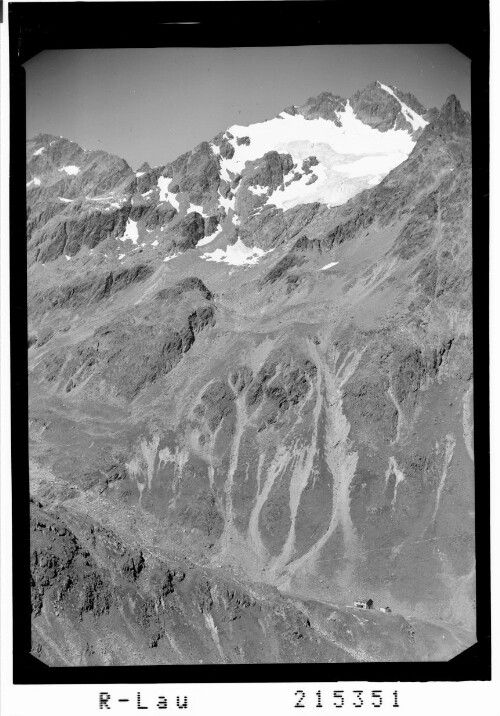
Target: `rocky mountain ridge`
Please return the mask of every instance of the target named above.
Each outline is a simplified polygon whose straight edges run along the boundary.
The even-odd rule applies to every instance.
[[[347,100],[325,93],[256,126],[233,127],[163,167],[132,169],[123,161],[44,134],[27,143],[30,411],[33,509],[48,513],[80,540],[82,513],[97,532],[106,527],[119,536],[136,577],[107,611],[89,609],[84,663],[114,663],[121,647],[131,663],[154,663],[159,643],[168,663],[191,661],[197,648],[207,661],[262,661],[257,644],[273,644],[273,660],[446,659],[474,640],[474,487],[472,402],[470,118],[452,95],[440,111],[426,111],[414,97],[377,82]],[[189,562],[197,577],[223,589],[261,590],[242,631],[259,636],[248,652],[217,615],[208,616],[176,652],[187,624],[169,622],[154,645],[136,647],[124,624],[141,624],[136,608],[129,613],[122,600],[154,599],[148,626],[164,608],[146,576],[161,561],[185,573]],[[81,606],[95,598],[59,585],[45,563],[35,578],[36,591],[33,621],[39,657],[50,663],[77,663],[85,649],[79,629]],[[365,623],[345,606],[364,595],[392,607],[396,624],[381,614]],[[107,594],[121,569],[106,557],[97,592]],[[104,618],[122,635],[96,649],[96,634]],[[333,608],[350,636],[341,640],[322,611]],[[71,637],[48,640],[64,611]],[[52,589],[62,589],[64,607],[56,617],[48,600]],[[297,642],[280,639],[297,621],[308,628]],[[94,561],[85,567],[97,576],[98,544],[86,548]],[[195,609],[179,583],[178,609]]]
[[[113,239],[123,240],[124,258],[132,251],[153,246],[170,258],[178,252],[212,243],[222,232],[230,245],[237,238],[239,225],[263,212],[265,220],[286,208],[317,200],[342,203],[361,189],[378,182],[392,168],[405,159],[426,123],[424,109],[414,98],[398,93],[424,114],[419,114],[399,99],[393,88],[374,82],[349,100],[342,100],[326,93],[310,99],[303,107],[287,110],[274,119],[245,128],[233,127],[167,165],[152,169],[144,164],[136,173],[122,160],[104,152],[86,151],[62,138],[42,134],[27,143],[27,167],[29,258],[43,263],[65,256],[68,260],[84,249],[91,251],[106,246],[116,256],[118,246],[109,242]]]

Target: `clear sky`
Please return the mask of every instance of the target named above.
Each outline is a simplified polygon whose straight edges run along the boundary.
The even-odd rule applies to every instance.
[[[25,64],[27,91],[27,138],[42,132],[67,137],[87,149],[102,149],[125,158],[134,169],[147,160],[152,166],[166,163],[233,124],[247,124],[273,117],[287,105],[303,103],[311,96],[327,90],[346,98],[376,79],[414,94],[425,107],[441,106],[451,93],[456,94],[465,109],[470,110],[470,61],[450,45],[332,45],[299,47],[122,49],[44,51]]]

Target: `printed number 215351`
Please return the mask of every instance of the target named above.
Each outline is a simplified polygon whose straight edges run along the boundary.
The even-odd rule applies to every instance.
[[[332,692],[328,692],[317,691],[313,697],[307,697],[305,691],[301,690],[296,690],[295,695],[296,699],[295,708],[304,708],[310,706],[320,708],[324,706],[332,706],[336,708],[350,707],[359,708],[366,707],[381,708],[385,699],[387,705],[397,708],[399,707],[398,692],[396,691],[386,695],[380,690],[362,691],[364,690],[354,690],[350,692],[343,690],[336,690]]]

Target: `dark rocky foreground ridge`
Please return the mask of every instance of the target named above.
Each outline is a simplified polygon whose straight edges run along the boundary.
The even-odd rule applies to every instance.
[[[321,182],[329,155],[298,160],[279,146],[239,168],[233,159],[255,143],[255,134],[226,132],[163,167],[132,169],[122,160],[100,152],[88,152],[62,138],[42,134],[27,143],[30,409],[33,653],[48,664],[247,663],[304,661],[447,660],[475,641],[474,492],[472,401],[470,117],[451,96],[441,110],[426,111],[412,95],[375,83],[348,100],[355,117],[376,133],[404,132],[412,139],[408,156],[377,182],[361,182],[357,193],[337,205],[308,200],[284,210],[271,202],[275,192]],[[325,93],[285,112],[293,120],[322,121],[341,129],[347,101]],[[369,596],[393,613],[363,612],[346,606]],[[401,102],[424,120],[418,131]]]

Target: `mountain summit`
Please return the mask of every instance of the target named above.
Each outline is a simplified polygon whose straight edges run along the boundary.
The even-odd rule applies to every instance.
[[[441,110],[426,110],[414,96],[376,81],[347,100],[325,92],[258,124],[231,127],[164,166],[133,169],[119,157],[83,149],[66,139],[43,134],[27,142],[27,162],[33,653],[49,664],[241,663],[307,661],[446,660],[475,641],[473,391],[471,311],[471,120],[452,95]],[[354,607],[371,602],[387,611]]]
[[[136,173],[122,160],[102,152],[86,152],[75,144],[61,138],[41,134],[28,143],[28,177],[29,206],[34,208],[34,224],[30,213],[30,260],[51,261],[64,254],[71,259],[84,245],[91,250],[108,238],[124,241],[123,258],[140,245],[144,248],[152,246],[167,259],[186,249],[212,244],[216,238],[232,246],[242,223],[250,229],[263,217],[302,205],[320,203],[330,207],[338,206],[364,189],[377,185],[388,172],[408,157],[427,122],[424,109],[415,98],[376,81],[347,101],[325,92],[300,107],[289,108],[273,119],[245,127],[235,125],[208,142],[202,143],[170,164],[152,169],[146,163]],[[38,216],[37,206],[41,205],[49,226]],[[116,255],[117,244],[107,247]]]

